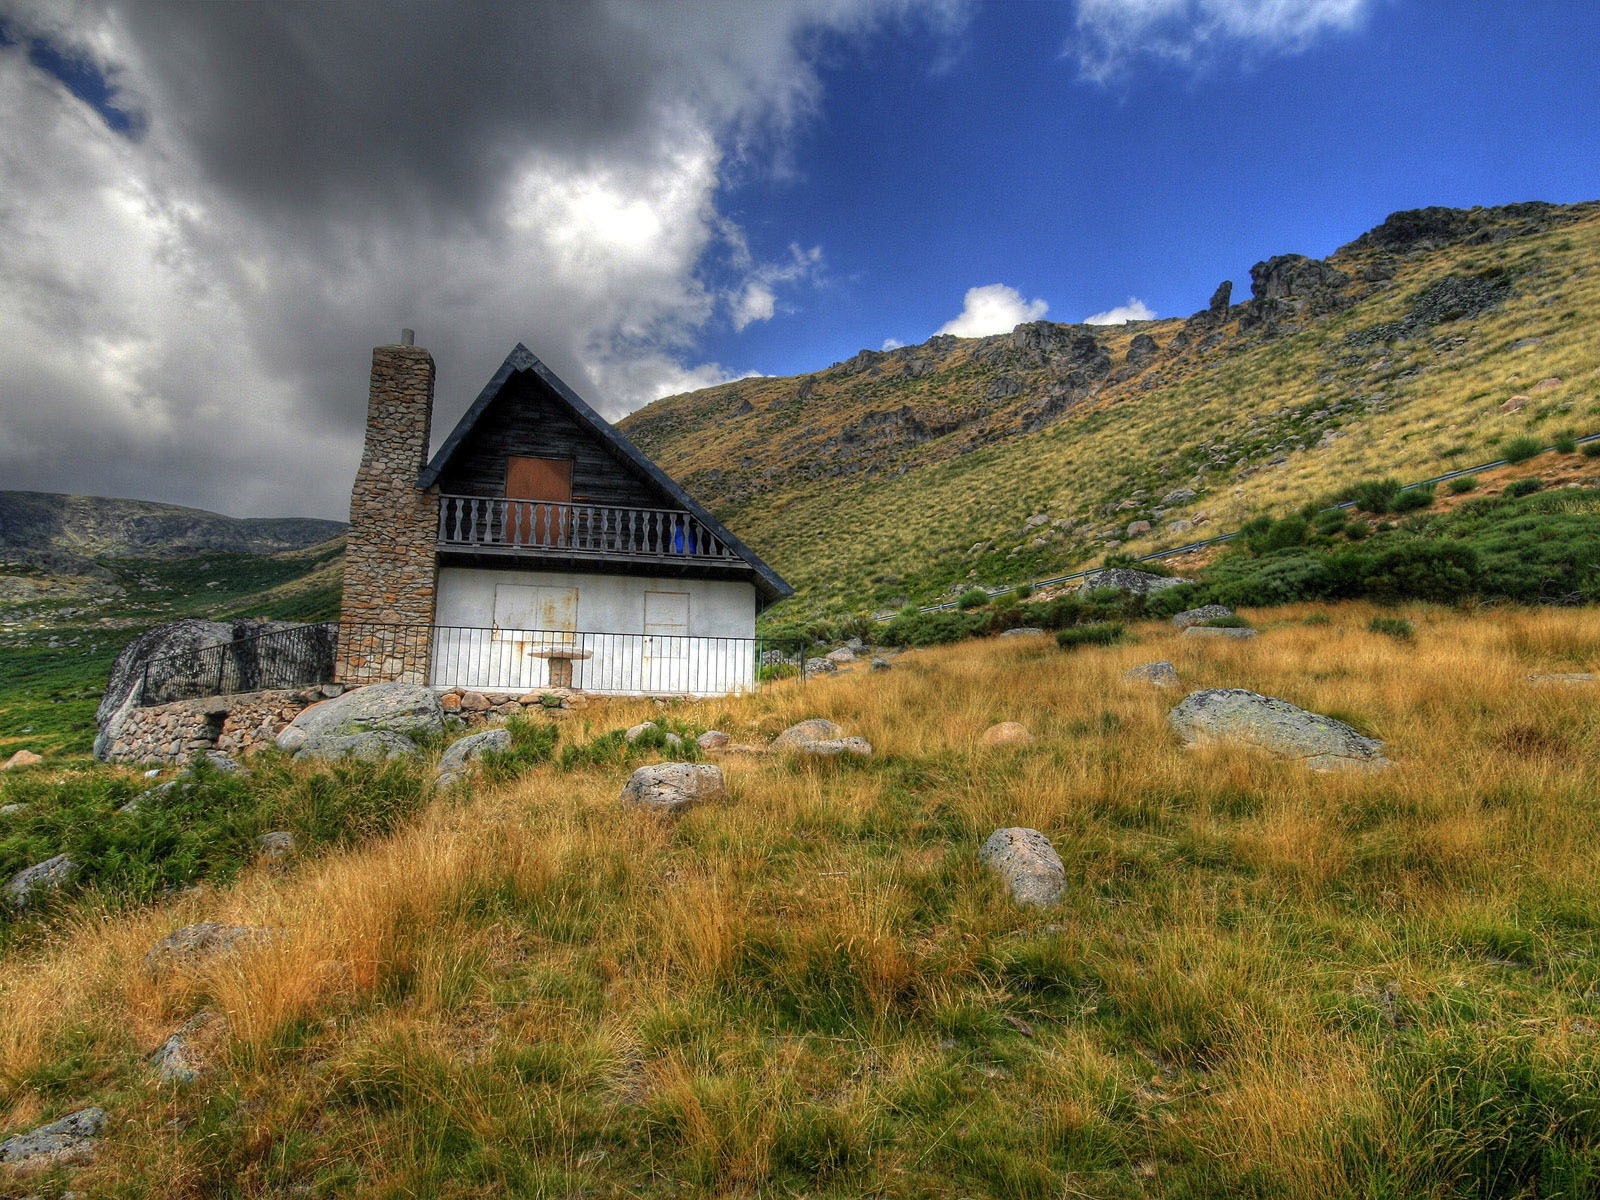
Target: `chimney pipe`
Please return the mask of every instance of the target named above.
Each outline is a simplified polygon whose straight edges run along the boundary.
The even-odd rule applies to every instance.
[[[406,346],[413,346],[415,343],[415,330],[408,328],[403,328],[401,332],[401,340],[400,344]]]

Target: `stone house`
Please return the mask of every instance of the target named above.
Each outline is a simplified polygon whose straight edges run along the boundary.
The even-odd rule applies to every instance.
[[[753,685],[760,660],[755,625],[759,612],[793,589],[527,349],[516,345],[432,459],[428,459],[435,367],[429,352],[411,344],[376,347],[373,353],[366,442],[351,501],[336,678],[347,685],[394,680],[503,692],[561,688],[612,693],[711,695]]]

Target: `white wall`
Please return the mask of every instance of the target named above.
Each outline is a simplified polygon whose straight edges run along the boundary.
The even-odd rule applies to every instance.
[[[574,685],[582,690],[626,693],[715,695],[751,687],[755,677],[755,636],[756,592],[752,583],[588,574],[574,572],[445,568],[439,572],[433,674],[435,687],[465,686],[500,691],[531,690],[550,685],[550,664],[541,652],[576,650],[582,655],[573,659]],[[576,617],[571,635],[552,632],[532,638],[495,630],[495,588],[505,586],[577,589]],[[647,591],[688,594],[688,638],[646,636],[645,601]]]

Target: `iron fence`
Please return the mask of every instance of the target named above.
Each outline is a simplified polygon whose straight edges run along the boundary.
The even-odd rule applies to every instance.
[[[312,686],[335,681],[356,685],[402,678],[436,687],[525,694],[558,687],[599,694],[709,696],[754,690],[775,678],[805,677],[808,645],[796,638],[747,638],[488,628],[348,621],[340,626],[296,626],[152,659],[142,669],[139,706],[242,692]]]

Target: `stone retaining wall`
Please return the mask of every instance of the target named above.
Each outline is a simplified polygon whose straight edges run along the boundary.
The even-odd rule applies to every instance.
[[[106,756],[106,761],[124,763],[184,764],[212,749],[237,757],[273,743],[280,732],[305,708],[348,689],[336,684],[302,689],[265,691],[182,701],[132,710]],[[525,711],[553,716],[589,704],[587,695],[567,689],[549,689],[527,693],[479,692],[457,689],[440,694],[447,721],[460,727],[500,721]]]

